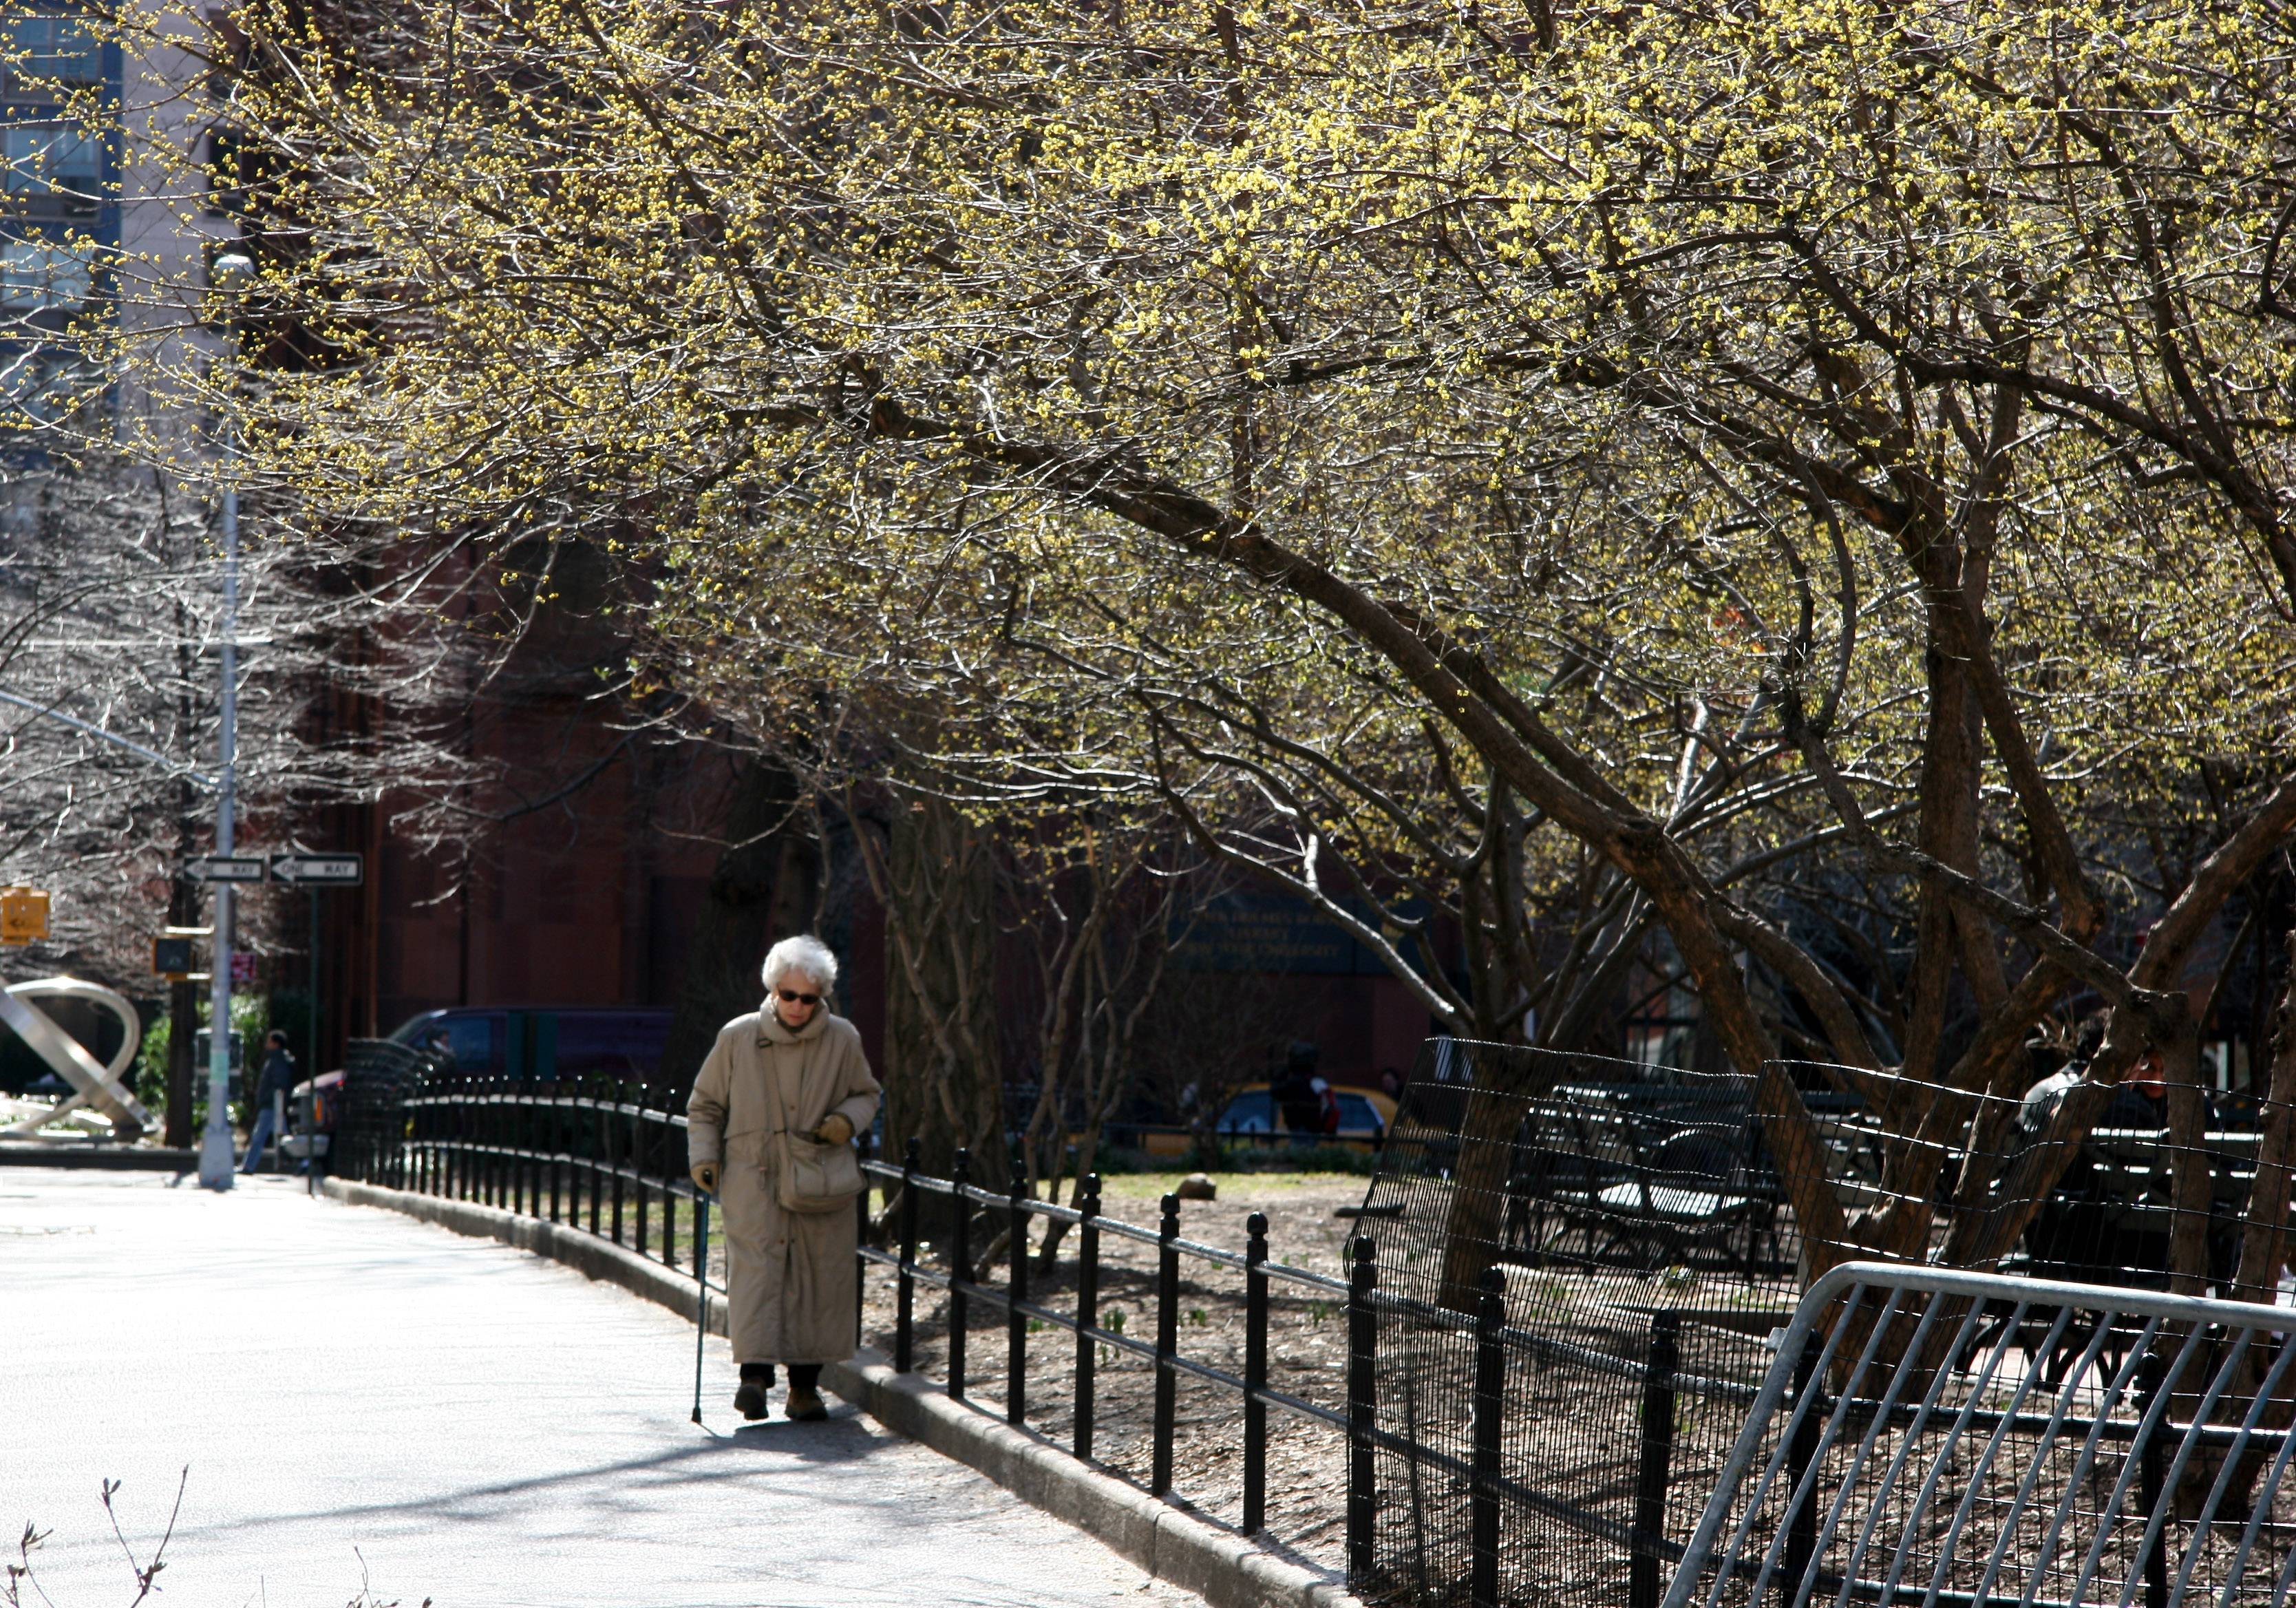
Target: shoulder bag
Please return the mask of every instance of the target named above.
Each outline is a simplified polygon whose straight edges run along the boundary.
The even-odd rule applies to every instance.
[[[829,1145],[786,1130],[774,1136],[779,1152],[776,1187],[779,1204],[785,1210],[799,1214],[822,1214],[847,1207],[866,1187],[856,1152],[850,1142]]]

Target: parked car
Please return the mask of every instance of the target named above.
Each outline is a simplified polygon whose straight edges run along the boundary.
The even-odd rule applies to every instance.
[[[426,1012],[410,1019],[390,1036],[392,1042],[432,1052],[463,1072],[541,1080],[603,1075],[625,1080],[651,1081],[657,1072],[672,1017],[669,1010],[627,1007],[458,1007]]]
[[[1258,1139],[1272,1144],[1290,1141],[1292,1134],[1268,1084],[1242,1085],[1232,1095],[1214,1125],[1215,1136],[1224,1142],[1233,1139],[1249,1143]],[[1374,1151],[1382,1142],[1397,1110],[1395,1101],[1377,1091],[1334,1086],[1341,1118],[1336,1131],[1305,1140]],[[1183,1156],[1193,1146],[1193,1136],[1184,1128],[1144,1129],[1139,1135],[1139,1149],[1151,1157]]]

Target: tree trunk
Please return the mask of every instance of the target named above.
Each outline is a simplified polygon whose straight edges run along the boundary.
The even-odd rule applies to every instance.
[[[2282,1004],[2262,1123],[2257,1169],[2251,1185],[2234,1293],[2236,1299],[2268,1303],[2276,1299],[2278,1279],[2286,1257],[2292,1162],[2296,1162],[2296,933],[2290,939],[2291,964],[2286,992]]]
[[[1464,1313],[1477,1310],[1481,1275],[1494,1263],[1498,1247],[1516,1136],[1525,1119],[1529,1103],[1550,1094],[1565,1060],[1540,1055],[1525,1067],[1512,1055],[1491,1058],[1477,1071],[1475,1091],[1468,1098],[1460,1129],[1460,1148],[1443,1229],[1443,1269],[1439,1300],[1444,1307]]]
[[[2290,939],[2292,966],[2278,1016],[2276,1044],[2269,1076],[2256,1173],[2251,1185],[2233,1295],[2236,1299],[2269,1304],[2276,1299],[2279,1276],[2287,1258],[2292,1163],[2296,1163],[2296,933]],[[2223,1405],[2219,1420],[2243,1418],[2256,1391],[2262,1389],[2273,1358],[2270,1347],[2251,1347],[2244,1371],[2249,1400],[2234,1399]],[[2255,1482],[2269,1458],[2267,1453],[2251,1448],[2235,1471],[2226,1500],[2228,1512],[2245,1507]],[[2258,1422],[2266,1431],[2285,1431],[2296,1418],[2296,1381],[2284,1374],[2276,1399],[2267,1404]],[[2200,1458],[2213,1477],[2218,1459]],[[2259,995],[2265,968],[2259,964]],[[2190,1493],[2195,1481],[2186,1481],[2185,1493]]]
[[[193,1116],[196,1084],[195,1037],[199,1023],[198,985],[186,980],[169,984],[169,1030],[163,1140],[169,1148],[188,1149],[195,1141]],[[195,926],[201,904],[198,884],[178,875],[170,887],[169,925]]]
[[[800,811],[796,785],[785,770],[758,759],[737,777],[726,829],[727,844],[712,874],[655,1080],[668,1089],[689,1089],[720,1028],[731,1019],[757,1009],[764,994],[759,972],[766,951],[776,939],[803,931],[810,917],[819,854]]]
[[[2212,1194],[2212,1164],[2206,1141],[2206,1104],[2200,1085],[2197,1025],[2182,994],[2174,994],[2176,1021],[2161,1043],[2165,1080],[2173,1214],[2169,1251],[2170,1291],[2177,1294],[2206,1295],[2210,1273],[2208,1240]]]
[[[1002,1189],[1009,1177],[995,988],[996,872],[992,845],[979,829],[941,801],[896,799],[884,845],[877,845],[865,822],[854,823],[865,862],[885,913],[888,1028],[885,1075],[885,1155],[898,1161],[912,1136],[919,1141],[921,1165],[931,1176],[945,1177],[959,1147],[971,1152],[971,1181],[985,1188]],[[920,1206],[936,1237],[947,1231],[942,1195],[927,1195]]]

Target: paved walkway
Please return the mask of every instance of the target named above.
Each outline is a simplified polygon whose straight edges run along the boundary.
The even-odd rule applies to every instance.
[[[53,1534],[33,1560],[57,1608],[129,1602],[135,1585],[99,1500],[103,1480],[121,1481],[114,1506],[139,1560],[163,1530],[183,1469],[189,1477],[155,1603],[185,1608],[327,1608],[356,1599],[441,1608],[880,1604],[1195,1604],[1095,1542],[842,1406],[826,1425],[743,1424],[726,1404],[734,1382],[725,1342],[710,1341],[704,1430],[690,1423],[693,1331],[665,1310],[524,1253],[373,1210],[310,1199],[287,1181],[256,1181],[221,1197],[157,1176],[0,1169],[0,1546],[28,1521]]]

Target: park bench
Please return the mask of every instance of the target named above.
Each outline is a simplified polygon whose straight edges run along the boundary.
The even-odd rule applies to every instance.
[[[2024,1254],[2009,1266],[2034,1276],[2133,1288],[2166,1289],[2174,1218],[2172,1172],[2166,1131],[2153,1128],[2101,1128],[2091,1131],[2059,1186],[2038,1211],[2024,1237]],[[2210,1280],[2220,1285],[2230,1279],[2237,1255],[2240,1224],[2254,1174],[2259,1135],[2237,1130],[2211,1130],[2204,1137],[2212,1158],[2209,1235]]]
[[[1530,1108],[1516,1139],[1502,1245],[1512,1259],[1534,1267],[1555,1262],[1649,1271],[1672,1267],[1751,1271],[1764,1250],[1775,1259],[1778,1193],[1759,1162],[1759,1144],[1751,1114],[1742,1103],[1620,1098],[1611,1093],[1566,1089]]]

